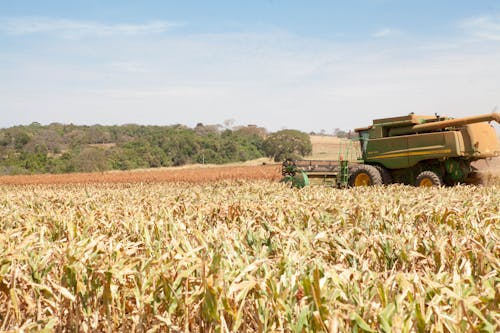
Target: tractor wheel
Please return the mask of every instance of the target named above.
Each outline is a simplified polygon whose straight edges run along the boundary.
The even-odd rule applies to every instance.
[[[373,166],[378,170],[380,174],[382,179],[382,183],[385,185],[389,185],[393,183],[393,181],[391,173],[387,169],[382,166],[376,165]]]
[[[417,176],[415,185],[418,187],[426,187],[439,186],[443,186],[444,183],[442,178],[439,175],[432,171],[423,171]]]
[[[361,164],[354,169],[350,176],[349,181],[349,185],[352,187],[362,186],[383,185],[382,177],[379,171],[373,166],[369,165]]]

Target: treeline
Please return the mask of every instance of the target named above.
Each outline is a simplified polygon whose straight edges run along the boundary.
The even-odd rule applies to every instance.
[[[305,146],[290,148],[283,154],[275,144],[270,144],[271,139],[281,132],[289,132],[304,138],[305,133],[289,130],[269,134],[264,128],[253,126],[236,127],[228,129],[218,125],[208,125],[198,124],[194,129],[182,125],[162,126],[125,125],[117,126],[107,126],[97,125],[89,126],[69,125],[54,123],[44,126],[36,123],[26,126],[17,126],[0,130],[0,174],[64,173],[73,172],[84,172],[177,166],[194,163],[211,163],[218,164],[243,161],[269,156],[279,160],[286,155],[301,155],[310,152],[310,142],[304,142]]]

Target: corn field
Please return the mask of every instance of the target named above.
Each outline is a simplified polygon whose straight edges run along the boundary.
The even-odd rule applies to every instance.
[[[500,187],[459,186],[451,188],[417,188],[402,186],[359,188],[345,190],[317,187],[295,190],[274,182],[253,180],[241,181],[232,180],[212,183],[116,184],[0,186],[0,331],[88,332],[366,332],[498,332],[500,325],[500,224]]]
[[[202,183],[226,180],[272,180],[277,181],[281,179],[281,164],[269,164],[267,165],[258,165],[216,166],[212,166],[157,168],[140,170],[120,171],[110,171],[99,173],[42,174],[30,175],[8,175],[0,176],[0,185],[32,185],[45,184],[49,185],[62,184],[94,184],[99,183],[103,184],[118,183],[160,183],[171,182]]]

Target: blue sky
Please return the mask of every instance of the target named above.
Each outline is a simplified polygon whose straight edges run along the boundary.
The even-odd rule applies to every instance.
[[[196,123],[221,124],[231,119],[238,125],[255,124],[274,130],[285,128],[330,132],[335,128],[349,129],[370,124],[373,118],[394,116],[411,112],[460,116],[490,112],[500,103],[500,1],[408,1],[374,0],[334,1],[263,0],[245,1],[116,1],[30,1],[0,1],[0,127],[37,122],[43,123],[112,124],[132,123],[165,125],[180,123],[193,127]]]

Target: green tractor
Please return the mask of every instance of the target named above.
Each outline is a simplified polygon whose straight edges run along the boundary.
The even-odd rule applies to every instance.
[[[380,119],[374,120],[371,126],[355,129],[359,136],[361,157],[356,164],[345,161],[284,161],[282,171],[293,186],[298,173],[311,179],[310,183],[321,183],[338,187],[379,185],[397,183],[409,184],[419,186],[431,186],[454,185],[460,183],[466,183],[476,176],[476,171],[471,163],[478,160],[500,156],[500,144],[495,129],[488,123],[492,121],[500,122],[500,113],[493,113],[455,119],[439,116],[420,116],[412,114],[406,116]]]

